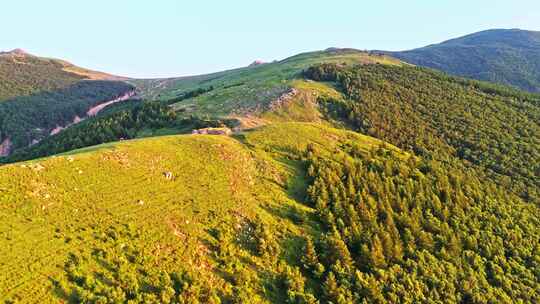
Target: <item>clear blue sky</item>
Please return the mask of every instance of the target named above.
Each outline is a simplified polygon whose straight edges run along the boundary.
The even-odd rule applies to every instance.
[[[322,49],[332,46],[368,49],[401,50],[418,47],[481,30],[493,28],[516,28],[540,30],[540,1],[536,0],[415,0],[405,1],[389,0],[357,1],[351,0],[316,1],[294,0],[251,1],[165,0],[51,0],[27,0],[23,1],[2,1],[0,9],[0,50],[22,48],[35,55],[62,58],[84,67],[132,77],[156,77],[198,74],[247,65],[255,59],[270,60],[281,59],[300,52]]]

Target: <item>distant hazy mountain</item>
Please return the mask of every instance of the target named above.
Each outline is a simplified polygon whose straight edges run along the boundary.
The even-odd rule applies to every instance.
[[[456,75],[514,86],[533,92],[540,92],[540,32],[515,29],[495,29],[480,32],[417,49],[399,52],[384,52],[405,61],[417,65],[441,70]]]

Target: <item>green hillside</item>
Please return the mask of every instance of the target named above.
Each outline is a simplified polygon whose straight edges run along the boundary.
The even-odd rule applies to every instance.
[[[540,92],[540,32],[528,31],[514,29],[508,30],[488,30],[417,49],[400,52],[384,52],[390,55],[413,64],[441,70],[451,74],[513,86],[533,92]]]
[[[540,106],[540,96],[524,93],[503,87],[451,77],[441,73],[419,68],[383,66],[344,67],[333,65],[319,65],[306,71],[305,76],[315,80],[336,81],[345,93],[346,99],[329,98],[321,101],[329,117],[334,119],[357,131],[376,137],[430,159],[448,162],[458,161],[462,165],[476,169],[506,188],[512,189],[528,200],[540,202]]]
[[[31,55],[19,49],[8,52],[0,52],[0,101],[23,95],[30,95],[39,92],[55,90],[64,88],[77,82],[84,79],[104,80],[109,79],[117,79],[118,77],[77,67],[70,63],[55,59],[44,58]]]
[[[146,106],[131,103],[123,105],[113,106],[98,117],[88,120],[57,135],[48,138],[29,148],[17,151],[11,158],[4,158],[4,162],[32,159],[106,142],[156,135],[190,133],[192,129],[198,127],[226,125],[243,129],[280,121],[323,121],[317,105],[317,95],[340,96],[339,92],[326,84],[308,83],[302,80],[302,71],[311,65],[322,62],[353,65],[358,64],[382,64],[401,65],[399,61],[385,56],[373,55],[355,50],[339,49],[302,54],[277,62],[207,75],[175,79],[129,80],[146,100]],[[288,99],[279,100],[290,94]]]
[[[540,97],[506,87],[452,77],[430,70],[396,64],[365,64],[357,66],[358,61],[345,61],[343,57],[379,59],[363,53],[345,50],[306,54],[278,63],[248,69],[241,74],[251,81],[271,88],[276,84],[258,69],[270,69],[269,75],[290,73],[286,81],[287,89],[277,97],[265,96],[263,101],[254,102],[258,89],[246,90],[244,86],[230,86],[225,83],[198,84],[203,90],[184,91],[174,98],[148,104],[145,115],[142,106],[90,121],[41,143],[13,157],[17,160],[40,157],[100,143],[155,134],[172,134],[192,131],[194,120],[200,128],[206,123],[214,126],[228,122],[229,126],[244,129],[276,122],[297,121],[327,123],[368,134],[420,155],[442,161],[457,161],[463,166],[473,168],[494,181],[532,201],[539,201],[540,159]],[[238,71],[229,71],[224,77],[233,83],[239,78]],[[303,63],[328,62],[318,66],[299,70]],[[294,72],[289,72],[292,62],[300,62]],[[233,111],[222,107],[236,104]]]
[[[130,80],[147,99],[116,104],[94,117],[13,155],[10,161],[58,155],[0,166],[0,273],[0,301],[21,303],[46,302],[89,303],[534,303],[540,302],[540,184],[540,96],[501,86],[453,77],[432,70],[411,66],[393,59],[352,50],[331,50],[303,54],[278,62],[202,76],[163,80]],[[235,129],[232,136],[174,135],[202,127],[225,125]]]
[[[196,97],[173,104],[175,110],[197,115],[226,115],[231,116],[261,113],[268,109],[272,101],[278,98],[293,87],[293,81],[301,75],[302,70],[314,64],[323,62],[343,64],[372,64],[376,63],[391,64],[401,64],[398,60],[385,56],[374,55],[354,50],[340,50],[336,49],[302,54],[279,61],[234,70],[199,76],[167,79],[135,80],[129,81],[142,91],[142,97],[151,100],[157,99],[164,100],[169,100],[180,97],[184,94],[198,88],[205,89],[209,92]]]
[[[78,119],[85,118],[89,109],[103,103],[114,99],[134,90],[134,87],[124,82],[118,81],[83,80],[62,89],[41,92],[32,95],[15,97],[0,103],[0,142],[9,147],[8,155],[20,149],[25,148],[42,140],[51,134],[55,128],[68,126]],[[1,152],[0,156],[5,156]]]
[[[539,237],[538,207],[524,202],[500,188],[458,168],[412,156],[370,137],[309,123],[276,123],[234,137],[188,135],[152,138],[96,147],[34,162],[9,165],[0,168],[0,257],[3,279],[0,283],[3,300],[21,302],[67,302],[110,303],[130,301],[137,303],[316,303],[345,303],[366,301],[379,303],[397,301],[423,302],[427,299],[449,303],[538,301]]]

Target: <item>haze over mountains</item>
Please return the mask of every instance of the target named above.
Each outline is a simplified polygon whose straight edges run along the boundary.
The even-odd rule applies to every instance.
[[[283,60],[204,75],[162,79],[127,79],[84,69],[59,60],[35,57],[21,50],[0,53],[0,149],[5,165],[0,166],[0,301],[11,303],[462,303],[540,303],[540,96],[538,90],[538,32],[493,29],[408,52],[370,52],[335,48],[296,55]]]

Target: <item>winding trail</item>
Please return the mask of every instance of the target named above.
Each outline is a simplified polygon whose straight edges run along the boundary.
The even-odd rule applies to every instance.
[[[131,90],[120,96],[112,100],[107,101],[97,105],[91,108],[86,112],[86,116],[84,117],[75,116],[72,122],[64,126],[57,125],[54,129],[52,129],[49,135],[54,135],[59,133],[63,130],[69,127],[79,123],[85,120],[86,118],[95,116],[101,111],[105,108],[110,105],[128,100],[137,94],[135,90]]]
[[[125,101],[131,98],[136,95],[136,91],[132,90],[117,98],[100,104],[91,108],[87,111],[87,117],[95,116],[96,115],[107,106],[120,102]]]

